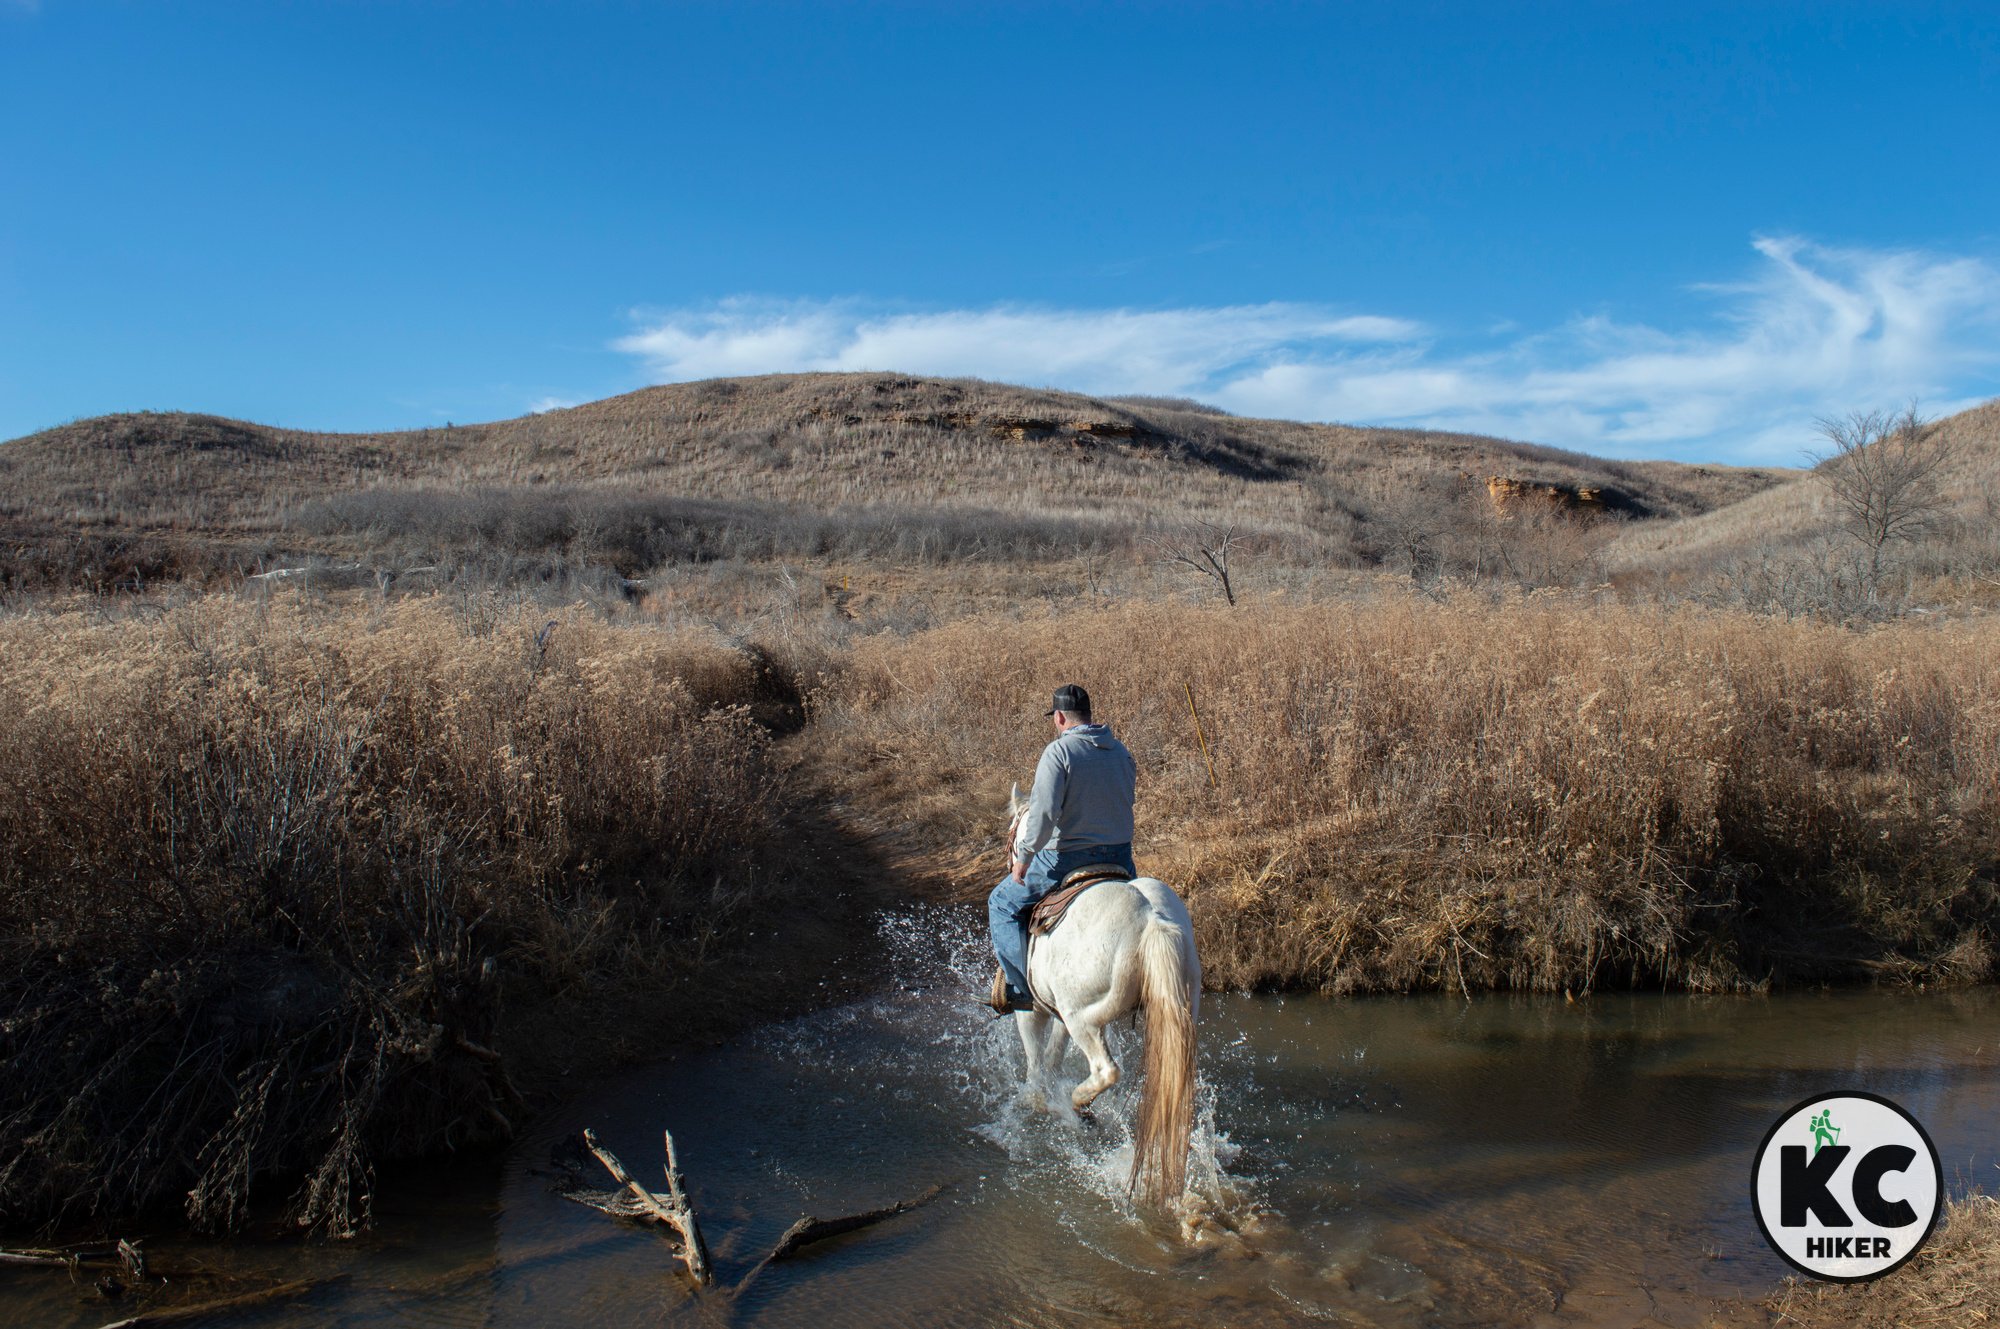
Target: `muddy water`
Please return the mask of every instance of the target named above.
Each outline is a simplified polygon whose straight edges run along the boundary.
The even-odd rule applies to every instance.
[[[1201,1016],[1202,1115],[1193,1185],[1200,1196],[1193,1235],[1134,1213],[1123,1197],[1132,1086],[1115,1088],[1089,1123],[1031,1112],[1017,1094],[1018,1045],[1008,1021],[988,1021],[966,1001],[985,974],[984,942],[966,914],[935,912],[890,919],[883,940],[902,982],[872,999],[586,1089],[511,1155],[502,1174],[450,1168],[386,1179],[381,1232],[349,1245],[208,1250],[155,1241],[162,1258],[289,1276],[346,1275],[297,1302],[231,1323],[517,1325],[645,1320],[756,1325],[1248,1323],[1686,1325],[1707,1323],[1719,1299],[1762,1296],[1788,1272],[1758,1237],[1745,1200],[1750,1151],[1781,1109],[1817,1091],[1854,1086],[1895,1097],[1929,1126],[1953,1189],[2000,1184],[2000,995],[1861,992],[1712,1000],[1680,997],[1316,999],[1208,995]],[[656,1178],[661,1125],[673,1128],[722,1281],[740,1280],[799,1215],[844,1215],[947,1186],[927,1207],[768,1268],[733,1300],[693,1300],[670,1273],[662,1244],[552,1195],[552,1149],[588,1124],[638,1172]],[[92,1325],[116,1316],[43,1271],[0,1271],[0,1321]]]

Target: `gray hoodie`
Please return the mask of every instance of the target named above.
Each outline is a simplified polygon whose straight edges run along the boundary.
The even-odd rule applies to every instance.
[[[1016,832],[1015,856],[1025,859],[1044,847],[1063,851],[1133,842],[1136,763],[1129,752],[1102,723],[1073,725],[1047,745],[1039,761],[1028,806]]]

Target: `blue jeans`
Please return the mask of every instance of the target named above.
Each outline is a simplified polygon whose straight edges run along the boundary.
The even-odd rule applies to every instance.
[[[1130,843],[1060,851],[1043,849],[1030,860],[1024,880],[1018,882],[1010,875],[1002,878],[989,897],[989,924],[995,952],[1011,988],[1024,995],[1029,991],[1025,973],[1028,918],[1034,904],[1056,886],[1069,873],[1081,867],[1104,863],[1116,864],[1136,874]]]

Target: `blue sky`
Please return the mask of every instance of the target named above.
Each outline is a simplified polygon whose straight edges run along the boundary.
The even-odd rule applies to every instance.
[[[193,409],[316,429],[374,429],[503,417],[679,378],[809,368],[905,369],[1112,392],[1188,394],[1249,414],[1481,430],[1619,456],[1796,462],[1818,414],[1919,399],[1937,413],[2000,394],[2000,18],[1992,6],[1697,5],[633,4],[0,3],[0,438],[109,410]]]

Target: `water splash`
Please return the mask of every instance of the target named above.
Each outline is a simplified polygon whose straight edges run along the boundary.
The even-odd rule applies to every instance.
[[[981,1004],[994,963],[983,919],[964,907],[919,906],[883,914],[877,928],[893,987],[881,994],[809,1022],[795,1022],[767,1033],[779,1056],[831,1070],[835,1058],[858,1079],[896,1086],[962,1112],[965,1131],[1003,1154],[1008,1166],[1002,1184],[1085,1201],[1086,1213],[1064,1213],[1064,1221],[1090,1228],[1110,1216],[1129,1226],[1148,1223],[1129,1197],[1141,1027],[1136,1018],[1106,1029],[1111,1052],[1128,1074],[1081,1118],[1068,1105],[1068,1090],[1089,1072],[1081,1054],[1071,1045],[1047,1086],[1029,1086],[1016,1021],[989,1018]],[[1180,1207],[1184,1231],[1212,1239],[1216,1232],[1234,1232],[1263,1218],[1254,1180],[1231,1172],[1241,1151],[1216,1124],[1216,1083],[1205,1075],[1199,1080],[1188,1186]],[[1240,1072],[1248,1050],[1234,1045],[1214,1055]]]

